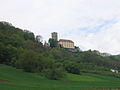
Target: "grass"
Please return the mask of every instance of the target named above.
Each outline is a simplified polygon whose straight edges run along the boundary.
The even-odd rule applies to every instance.
[[[120,88],[120,79],[118,78],[111,77],[98,75],[92,74],[82,73],[84,74],[80,75],[68,74],[67,77],[64,78],[60,80],[50,80],[43,77],[38,74],[34,73],[29,73],[21,71],[23,70],[13,68],[13,67],[8,66],[4,65],[0,65],[0,90],[120,90],[115,88]],[[102,89],[103,88],[105,89]]]

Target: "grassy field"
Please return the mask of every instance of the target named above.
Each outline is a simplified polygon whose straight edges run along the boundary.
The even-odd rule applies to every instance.
[[[12,67],[3,65],[0,65],[0,90],[120,90],[116,88],[120,88],[120,79],[118,78],[111,77],[105,76],[96,75],[92,74],[85,74],[85,73],[81,75],[68,74],[68,76],[67,77],[60,80],[49,80],[43,77],[38,74],[32,73],[23,72],[22,70],[16,69]]]

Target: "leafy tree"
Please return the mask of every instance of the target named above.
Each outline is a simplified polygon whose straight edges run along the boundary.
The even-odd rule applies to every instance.
[[[6,61],[5,58],[5,53],[4,55],[5,49],[5,48],[4,44],[0,42],[0,63],[2,63]]]
[[[43,41],[43,37],[41,35],[37,35],[36,38],[36,40],[39,44],[39,42],[42,43]]]
[[[64,67],[67,72],[75,74],[80,74],[80,69],[78,64],[70,61],[65,61],[64,63]]]
[[[51,39],[49,39],[50,47],[54,48],[52,47],[57,47],[57,41],[53,39],[49,38]]]
[[[50,79],[57,80],[65,76],[66,76],[65,72],[63,68],[54,68],[50,69],[45,69],[43,72],[43,73],[45,76],[46,77]]]
[[[27,30],[24,30],[24,39],[27,40],[31,40],[35,41],[35,37],[33,33]]]
[[[24,41],[19,35],[15,34],[13,34],[10,38],[9,36],[9,41],[5,42],[8,44],[10,44],[15,47],[22,47],[24,42]]]
[[[22,68],[27,72],[34,72],[34,70],[35,70],[38,63],[37,61],[38,59],[38,54],[36,52],[29,50],[25,50],[21,56],[20,56],[19,60],[19,64],[21,68]]]
[[[15,60],[17,56],[17,49],[14,47],[10,45],[6,46],[3,45],[5,44],[0,43],[0,63],[5,64],[11,65],[12,60]]]

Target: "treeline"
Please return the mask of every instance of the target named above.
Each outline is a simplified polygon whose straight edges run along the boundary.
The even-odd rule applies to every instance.
[[[54,79],[56,80],[66,76],[66,72],[76,74],[80,74],[83,72],[88,73],[92,73],[108,75],[119,77],[120,77],[120,75],[118,74],[112,73],[111,74],[110,69],[114,69],[120,71],[120,56],[101,56],[98,51],[91,51],[91,50],[83,52],[79,52],[73,53],[63,49],[64,48],[51,48],[43,46],[40,35],[35,36],[34,33],[31,32],[27,30],[23,30],[15,27],[10,24],[11,23],[5,22],[0,22],[0,64],[4,64],[13,66],[17,68],[20,68],[27,72],[33,72],[42,73],[40,74],[50,79]]]

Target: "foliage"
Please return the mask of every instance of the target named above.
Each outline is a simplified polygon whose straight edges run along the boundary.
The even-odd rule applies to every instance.
[[[34,42],[35,38],[35,37],[33,33],[27,30],[24,30],[24,39],[27,40],[33,40]]]
[[[65,76],[65,72],[63,68],[50,68],[52,69],[47,69],[43,70],[44,75],[48,78],[50,79],[57,80]]]
[[[14,47],[10,45],[6,46],[5,47],[3,43],[0,43],[0,63],[4,64],[8,64],[8,65],[12,64],[12,60],[16,59],[16,55],[17,57],[16,53],[17,55],[17,49]]]
[[[29,50],[30,51],[26,50],[28,51],[24,51],[20,57],[19,64],[19,66],[25,70],[27,72],[34,72],[34,70],[35,70],[38,63],[37,64],[38,60],[38,56],[37,53],[34,52]]]
[[[57,41],[53,39],[49,38],[51,39],[49,39],[50,47],[54,48],[52,47],[57,47]]]
[[[36,41],[39,42],[41,42],[42,44],[43,40],[43,39],[41,35],[37,35],[36,37]]]
[[[78,64],[73,62],[67,61],[64,62],[64,67],[67,72],[75,74],[80,74],[80,69]]]
[[[114,76],[119,77],[118,74],[114,73],[111,73],[110,69],[114,69],[120,71],[120,55],[112,56],[104,56],[98,51],[93,51],[89,50],[87,51],[74,53],[66,50],[63,48],[58,48],[57,45],[57,41],[53,40],[54,39],[49,39],[50,47],[52,48],[47,48],[43,46],[42,41],[42,36],[39,35],[35,37],[34,33],[31,32],[27,30],[23,30],[15,27],[10,24],[11,23],[5,22],[0,22],[0,64],[5,64],[15,66],[15,67],[23,69],[24,71],[31,72],[37,72],[42,73],[47,77],[51,79],[58,79],[64,76],[64,70],[70,73],[79,74],[83,72],[90,73],[94,73],[98,74]]]

